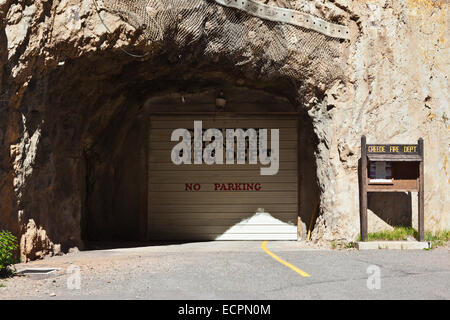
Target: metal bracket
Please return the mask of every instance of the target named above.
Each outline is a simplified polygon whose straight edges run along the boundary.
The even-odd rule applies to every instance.
[[[347,26],[331,23],[312,15],[295,10],[271,6],[257,2],[253,0],[214,0],[217,4],[242,10],[254,16],[276,22],[282,22],[312,30],[321,33],[330,37],[349,40],[350,38],[350,32]]]

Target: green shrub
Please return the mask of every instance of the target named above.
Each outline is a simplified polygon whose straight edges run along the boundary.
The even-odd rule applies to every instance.
[[[426,231],[424,236],[425,240],[426,241],[430,241],[431,243],[432,248],[438,247],[441,246],[446,246],[447,242],[450,241],[450,230],[442,230],[433,233],[429,231]]]
[[[417,238],[418,234],[416,230],[411,227],[394,227],[393,230],[388,230],[371,233],[368,234],[368,239],[369,241],[376,240],[399,241],[403,240],[407,240],[408,236],[410,237]]]
[[[12,234],[8,231],[2,230],[4,231],[0,231],[0,277],[8,276],[11,272],[9,266],[16,262],[15,256],[15,252],[18,248],[17,243],[17,238]]]

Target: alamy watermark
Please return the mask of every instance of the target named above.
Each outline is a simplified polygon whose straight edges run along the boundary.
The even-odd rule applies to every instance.
[[[67,279],[67,289],[72,290],[80,290],[81,288],[81,272],[80,268],[76,265],[72,265],[67,269],[66,273],[70,275]]]
[[[171,152],[171,160],[175,165],[188,164],[224,164],[228,165],[237,163],[238,164],[257,164],[259,159],[260,164],[269,166],[260,168],[260,175],[277,175],[279,168],[279,129],[270,129],[271,142],[269,150],[268,145],[268,129],[225,129],[225,142],[223,131],[215,128],[203,130],[202,121],[194,121],[194,128],[192,134],[190,130],[181,128],[174,130],[171,135],[171,141],[181,141],[174,146]],[[205,145],[204,142],[210,142]]]
[[[375,265],[369,265],[371,266],[367,267],[366,273],[370,275],[367,279],[366,284],[368,289],[370,290],[377,289],[381,289],[381,272],[380,267],[379,267]]]

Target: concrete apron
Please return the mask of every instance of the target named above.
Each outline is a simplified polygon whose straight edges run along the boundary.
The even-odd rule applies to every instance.
[[[431,245],[430,242],[406,241],[369,241],[365,242],[357,242],[357,249],[362,250],[387,249],[406,250],[414,250],[431,249]]]

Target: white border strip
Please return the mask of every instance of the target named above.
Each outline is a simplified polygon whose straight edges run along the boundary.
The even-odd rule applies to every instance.
[[[276,22],[282,22],[294,25],[313,30],[328,36],[335,38],[346,39],[346,40],[350,39],[350,32],[347,26],[340,25],[331,23],[311,15],[294,10],[271,6],[257,2],[253,0],[214,0],[217,4],[242,10],[254,16]]]

